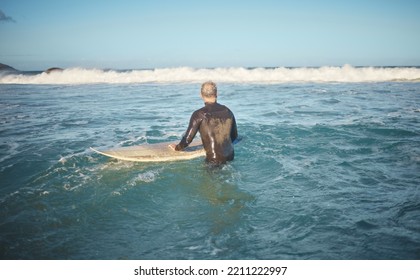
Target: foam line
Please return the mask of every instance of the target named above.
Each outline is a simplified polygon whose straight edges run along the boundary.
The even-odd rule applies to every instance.
[[[371,82],[404,81],[420,82],[420,68],[414,67],[353,67],[349,65],[345,65],[340,67],[298,68],[287,68],[283,67],[275,68],[229,68],[199,69],[186,67],[172,68],[164,68],[149,70],[137,70],[123,71],[77,68],[72,68],[59,72],[32,74],[21,73],[15,74],[0,74],[0,84],[84,84],[105,83],[114,84],[147,83],[200,83],[209,80],[213,80],[217,82],[236,83],[256,83],[269,84],[299,82]]]

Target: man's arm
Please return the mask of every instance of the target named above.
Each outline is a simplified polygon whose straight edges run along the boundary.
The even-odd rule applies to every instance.
[[[199,115],[197,111],[192,114],[192,115],[190,119],[189,125],[186,132],[182,138],[180,142],[175,148],[176,151],[180,151],[186,148],[193,140],[199,129],[202,120],[203,119],[199,118]]]
[[[236,121],[234,116],[232,112],[232,124],[231,133],[230,135],[232,143],[238,138],[238,134],[237,129]]]

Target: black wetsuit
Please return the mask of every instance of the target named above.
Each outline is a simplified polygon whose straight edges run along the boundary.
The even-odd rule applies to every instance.
[[[175,150],[182,150],[190,144],[199,130],[204,148],[206,152],[206,161],[212,163],[219,164],[233,160],[234,154],[233,141],[238,137],[235,117],[228,107],[217,103],[205,103],[204,107],[196,111],[192,114],[188,128],[180,143],[176,146]]]

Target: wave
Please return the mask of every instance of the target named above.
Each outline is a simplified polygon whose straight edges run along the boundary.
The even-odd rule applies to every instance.
[[[274,83],[307,82],[341,82],[345,83],[354,82],[378,82],[397,81],[420,82],[420,68],[416,67],[354,67],[349,65],[345,65],[341,67],[297,68],[278,67],[280,68],[227,68],[199,69],[187,67],[171,68],[164,68],[148,70],[132,70],[124,71],[95,69],[71,68],[60,71],[36,73],[11,73],[0,74],[0,84],[85,84],[104,83],[115,84],[138,83],[200,83],[208,80],[212,80],[216,82],[237,83]]]

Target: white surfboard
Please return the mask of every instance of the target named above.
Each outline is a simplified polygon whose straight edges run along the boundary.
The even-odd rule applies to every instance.
[[[178,143],[168,142],[153,144],[144,144],[136,146],[125,147],[121,147],[102,151],[91,147],[90,149],[98,153],[109,157],[127,161],[144,162],[160,162],[171,161],[188,160],[193,159],[199,157],[205,156],[205,151],[202,144],[201,139],[194,141],[186,148],[182,151],[176,151],[169,147],[170,144],[176,144]]]

